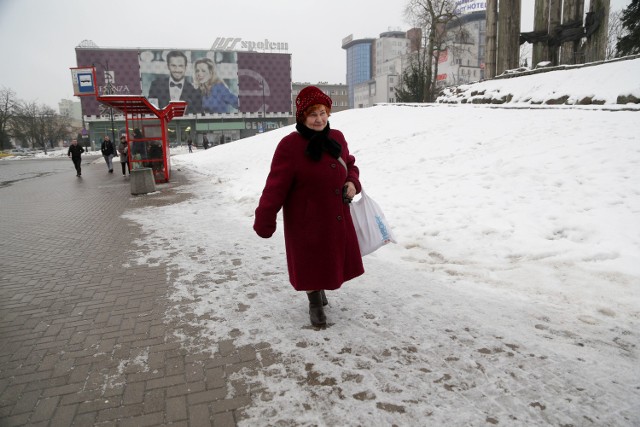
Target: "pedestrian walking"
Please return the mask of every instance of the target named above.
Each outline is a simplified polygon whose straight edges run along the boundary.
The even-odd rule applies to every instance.
[[[112,161],[114,156],[118,154],[115,148],[108,135],[105,136],[101,145],[101,152],[103,156],[108,167],[109,173],[113,173],[113,165]]]
[[[301,90],[296,99],[296,130],[283,138],[275,150],[269,174],[255,213],[254,230],[260,237],[270,238],[276,230],[276,218],[279,211],[283,209],[284,234],[289,280],[295,291],[306,291],[309,303],[309,313],[312,326],[322,326],[326,324],[324,308],[328,303],[325,291],[338,289],[345,282],[363,274],[364,270],[356,234],[350,212],[349,203],[354,196],[361,191],[359,172],[344,136],[340,131],[330,128],[328,120],[333,100],[316,87],[309,86]]]
[[[85,151],[81,145],[78,145],[77,140],[73,140],[68,150],[68,157],[71,157],[72,160],[77,173],[76,176],[79,177],[81,176],[81,154]]]
[[[130,175],[130,169],[128,159],[128,145],[126,139],[126,135],[122,134],[120,138],[120,143],[118,148],[120,155],[120,161],[122,169],[122,175],[125,176],[127,171]]]
[[[209,147],[209,141],[206,135],[203,138],[203,146],[206,151]]]
[[[188,149],[189,153],[192,153],[192,148],[193,142],[191,138],[188,138],[187,145],[188,143]]]

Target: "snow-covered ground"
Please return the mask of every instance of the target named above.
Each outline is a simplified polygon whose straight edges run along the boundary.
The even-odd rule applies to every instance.
[[[333,114],[330,125],[343,131],[360,168],[362,184],[383,209],[399,241],[364,258],[366,274],[329,293],[328,328],[316,331],[309,326],[306,297],[288,285],[281,223],[271,240],[260,239],[252,231],[253,213],[262,190],[276,143],[294,127],[288,127],[196,153],[173,156],[172,164],[190,177],[192,184],[181,190],[193,194],[185,202],[131,211],[125,217],[137,221],[149,235],[139,243],[138,263],[167,263],[176,307],[167,314],[167,320],[200,330],[200,335],[177,334],[190,351],[215,351],[217,341],[232,339],[237,346],[250,345],[269,350],[270,358],[260,357],[263,369],[245,369],[229,377],[250,384],[256,398],[245,411],[244,425],[513,425],[640,426],[640,361],[638,352],[640,304],[640,112],[590,107],[513,108],[464,105],[382,105]]]

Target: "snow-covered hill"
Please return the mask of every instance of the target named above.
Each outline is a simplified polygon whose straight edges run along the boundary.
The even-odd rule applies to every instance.
[[[543,69],[520,73],[508,74],[499,78],[445,89],[443,95],[436,100],[440,103],[500,104],[589,105],[604,105],[622,108],[640,109],[640,54],[632,57],[606,62],[572,66],[563,66],[550,69]]]

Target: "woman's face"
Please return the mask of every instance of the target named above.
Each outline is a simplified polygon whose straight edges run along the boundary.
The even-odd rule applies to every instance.
[[[308,111],[307,116],[304,123],[306,127],[315,131],[319,131],[323,130],[326,126],[329,116],[326,110],[326,107],[322,105],[316,105],[311,107]]]
[[[207,65],[208,64],[202,63],[196,64],[195,71],[196,82],[201,83],[207,82],[211,78],[211,74]]]

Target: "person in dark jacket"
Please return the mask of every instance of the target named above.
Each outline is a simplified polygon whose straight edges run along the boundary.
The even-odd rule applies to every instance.
[[[103,156],[108,167],[108,172],[113,174],[113,157],[118,154],[115,148],[108,135],[105,136],[101,145],[101,152]]]
[[[118,148],[120,153],[120,160],[122,171],[122,175],[125,176],[127,171],[130,173],[128,158],[128,144],[126,139],[126,135],[122,134],[120,138],[120,143]]]
[[[72,160],[77,173],[77,177],[81,177],[81,154],[85,152],[82,146],[78,145],[77,140],[73,140],[68,150],[68,157],[71,157]]]
[[[303,89],[296,98],[296,131],[284,137],[276,148],[264,189],[255,212],[254,230],[260,237],[270,238],[276,230],[277,213],[283,208],[284,233],[289,279],[295,290],[307,292],[311,324],[315,326],[322,326],[327,324],[323,306],[328,304],[324,290],[337,290],[345,282],[363,274],[364,270],[356,234],[353,224],[348,203],[361,189],[359,172],[344,136],[340,131],[330,128],[328,120],[332,104],[331,98],[313,85]]]

